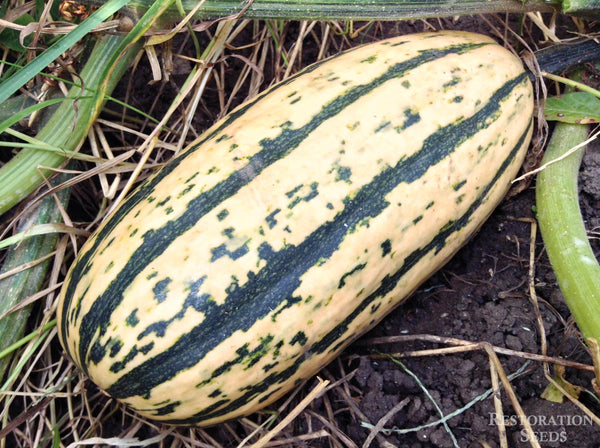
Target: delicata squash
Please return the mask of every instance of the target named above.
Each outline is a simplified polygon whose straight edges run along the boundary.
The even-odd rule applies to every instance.
[[[58,304],[59,339],[72,360],[97,385],[144,416],[174,424],[211,425],[259,410],[326,365],[348,344],[376,324],[452,256],[472,236],[499,203],[520,168],[532,134],[533,92],[521,60],[487,36],[463,32],[438,32],[404,36],[366,45],[313,65],[237,108],[205,133],[129,196],[85,243],[66,278]]]

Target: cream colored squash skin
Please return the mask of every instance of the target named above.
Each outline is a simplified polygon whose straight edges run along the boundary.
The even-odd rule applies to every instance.
[[[376,324],[452,256],[473,235],[503,197],[521,165],[532,134],[533,91],[519,59],[487,37],[458,31],[405,36],[364,46],[315,65],[257,97],[220,121],[131,195],[86,242],[65,281],[57,311],[60,340],[72,360],[100,387],[144,416],[176,424],[210,425],[256,411],[276,399],[329,363],[350,342]]]

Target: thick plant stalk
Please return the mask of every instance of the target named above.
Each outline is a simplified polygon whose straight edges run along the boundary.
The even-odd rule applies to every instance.
[[[255,0],[251,2],[236,0],[205,0],[195,14],[196,19],[217,19],[244,12],[244,17],[254,19],[323,20],[388,20],[415,19],[484,13],[505,12],[554,11],[555,2],[540,0],[435,0],[431,1],[413,0],[384,0],[380,1],[352,0]],[[139,17],[152,4],[152,0],[131,0],[124,10],[133,17]],[[177,21],[182,16],[174,5],[163,14],[162,22]],[[183,9],[187,12],[198,6],[198,0],[182,0]],[[102,0],[86,0],[82,3],[102,4]]]
[[[537,213],[540,228],[548,255],[562,292],[578,326],[585,338],[594,338],[600,342],[600,267],[591,248],[582,217],[579,204],[577,179],[584,148],[567,155],[572,148],[586,140],[588,132],[588,126],[576,124],[557,123],[542,162],[543,165],[556,159],[563,158],[545,167],[538,176],[536,191]]]
[[[58,238],[57,234],[47,234],[28,238],[9,249],[0,273],[0,292],[0,320],[0,352],[8,347],[21,337],[31,310],[31,304],[16,311],[6,314],[14,307],[41,289],[51,260],[47,259],[39,263],[35,262],[52,253],[55,249]],[[47,196],[36,206],[20,220],[17,231],[24,232],[37,224],[58,223],[62,221],[60,210],[53,196]],[[0,363],[0,380],[4,377],[10,358],[1,358]],[[69,189],[63,189],[56,194],[62,204],[66,205],[69,194]],[[3,276],[10,271],[19,268],[30,263],[34,263],[32,266],[12,275]],[[57,178],[57,183],[63,179],[64,175]]]
[[[600,1],[596,0],[562,0],[562,9],[563,13],[583,16],[596,17],[600,15]]]
[[[80,85],[71,89],[68,98],[53,115],[46,126],[38,133],[37,139],[44,144],[62,149],[67,153],[75,150],[87,133],[89,128],[101,110],[105,100],[142,47],[144,34],[175,0],[154,0],[144,16],[140,18],[131,31],[125,35],[105,35],[97,43],[80,75]],[[35,189],[51,171],[40,167],[54,168],[60,166],[66,159],[65,154],[37,149],[23,149],[5,165],[0,168],[0,215],[23,199]]]
[[[69,151],[74,151],[86,135],[90,126],[100,110],[105,95],[110,93],[141,47],[141,44],[136,44],[127,49],[111,72],[107,72],[105,68],[107,62],[121,46],[124,36],[114,35],[107,35],[97,43],[88,62],[80,74],[85,91],[78,87],[73,87],[65,100],[38,134],[36,138],[46,144]],[[59,152],[30,148],[22,150],[0,169],[0,215],[17,204],[42,183],[43,178],[52,174],[50,169],[43,169],[39,167],[59,167],[65,160],[65,156]],[[105,93],[98,97],[94,95],[102,87]]]

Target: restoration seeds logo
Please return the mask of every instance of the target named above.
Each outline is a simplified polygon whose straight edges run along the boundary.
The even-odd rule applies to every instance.
[[[525,419],[532,427],[538,442],[555,443],[565,443],[568,439],[568,435],[567,428],[593,426],[593,419],[589,416],[583,415],[529,415],[523,418],[517,415],[504,415],[500,416],[495,413],[490,413],[489,425],[497,425],[500,418],[507,427],[521,426]],[[525,430],[521,429],[519,433],[519,442],[529,442],[530,438]]]

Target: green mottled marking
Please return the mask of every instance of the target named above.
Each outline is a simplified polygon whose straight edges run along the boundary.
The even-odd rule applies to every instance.
[[[365,218],[359,222],[357,227],[363,227],[368,228],[370,224],[370,219],[372,219],[368,217],[366,218]],[[365,251],[366,253],[366,250]]]
[[[403,87],[409,89],[411,86],[410,82],[408,80],[404,80],[401,84]]]
[[[277,362],[270,363],[263,366],[263,370],[265,373],[274,368],[280,363],[276,361]]]
[[[372,55],[360,61],[360,63],[367,63],[371,64],[377,61],[377,57],[376,55]]]
[[[338,289],[340,289],[344,287],[345,286],[346,278],[356,273],[361,271],[366,267],[366,263],[362,263],[357,265],[351,270],[342,275],[338,284]]]
[[[351,124],[346,125],[346,126],[350,131],[354,131],[356,129],[360,126],[360,121],[357,121]]]
[[[153,288],[154,299],[159,303],[161,303],[165,301],[168,295],[169,290],[168,289],[168,285],[172,282],[171,278],[166,278],[161,280],[157,282]]]
[[[109,357],[113,358],[116,356],[123,346],[123,344],[121,340],[115,338],[111,338],[108,345],[109,349]]]
[[[161,407],[157,409],[154,413],[155,416],[169,415],[169,414],[173,413],[176,408],[181,405],[181,402],[177,401],[170,403]],[[227,403],[227,400],[222,400],[223,403]]]
[[[125,321],[127,326],[131,327],[135,327],[139,322],[139,318],[137,316],[138,308],[136,308],[128,315]]]
[[[232,275],[230,284],[227,286],[225,290],[227,294],[229,294],[239,287],[239,280],[236,276]]]
[[[382,257],[384,257],[390,253],[391,251],[391,241],[390,239],[386,239],[385,241],[381,243],[382,253]]]
[[[391,128],[391,123],[388,119],[387,121],[385,121],[380,124],[375,128],[374,133],[378,133],[386,130],[387,129]]]
[[[211,382],[215,378],[231,370],[233,366],[241,364],[248,364],[245,368],[246,370],[255,364],[267,354],[271,343],[273,339],[273,335],[262,338],[260,343],[254,350],[250,351],[248,342],[236,350],[236,357],[233,359],[225,362],[211,373],[209,378],[199,383],[196,387],[201,387]]]
[[[348,184],[352,184],[352,179],[351,181],[352,173],[351,168],[349,167],[339,165],[339,161],[336,161],[333,168],[328,172],[336,171],[335,181],[338,182],[342,181]]]
[[[199,171],[196,171],[195,173],[191,175],[188,179],[183,182],[185,183],[189,183],[199,175]]]
[[[444,91],[448,90],[449,88],[458,84],[463,80],[458,76],[453,76],[452,79],[442,85]]]
[[[464,99],[464,97],[460,95],[459,96],[455,96],[451,101],[451,102],[456,103],[461,103]]]
[[[381,302],[376,304],[371,305],[370,312],[370,314],[373,314],[378,311],[378,310],[381,306],[382,305]]]
[[[276,312],[272,313],[271,318],[272,321],[275,322],[280,313],[296,304],[301,302],[302,301],[302,297],[298,296],[293,296],[285,300],[285,304],[279,308]]]
[[[467,182],[466,178],[465,180],[460,181],[453,185],[452,188],[455,190],[453,191],[457,191],[464,186]]]
[[[195,186],[195,184],[189,184],[178,194],[177,198],[180,199],[186,194],[193,190],[193,189]]]
[[[154,346],[154,342],[151,342],[139,348],[135,345],[126,356],[120,361],[114,363],[110,366],[109,370],[114,373],[117,373],[122,370],[126,368],[127,363],[131,362],[135,357],[139,354],[145,355],[151,351]]]
[[[171,200],[171,196],[170,195],[165,198],[165,199],[161,201],[156,204],[157,207],[161,207],[165,205]]]
[[[486,147],[480,146],[478,148],[478,152],[480,152],[482,156],[483,155],[492,147],[494,146],[494,144],[490,142],[490,143],[485,146]]]
[[[231,250],[227,248],[226,244],[222,244],[210,250],[212,256],[210,261],[213,262],[222,257],[227,256],[233,260],[238,259],[243,256],[249,252],[248,243],[249,245],[250,240],[246,240],[242,245],[238,247]]]
[[[110,240],[107,241],[104,248],[99,252],[99,255],[103,255],[107,249],[108,250],[111,247],[115,240],[115,237],[111,237]]]
[[[396,131],[400,133],[409,127],[420,122],[421,118],[418,111],[414,111],[410,109],[405,109],[403,113],[405,118],[404,122],[400,125],[395,127]]]
[[[221,142],[232,138],[232,136],[226,134],[222,134],[222,135],[216,138],[215,141],[215,142],[219,143]]]
[[[106,267],[104,271],[104,273],[108,273],[114,266],[114,261],[111,260]]]
[[[222,209],[217,215],[217,219],[220,221],[222,221],[229,215],[229,211],[226,209]]]
[[[221,390],[220,389],[216,389],[208,395],[211,398],[215,398],[223,394]]]
[[[125,368],[128,362],[132,361],[139,352],[138,346],[134,346],[125,356],[121,361],[115,362],[111,365],[110,370],[111,372],[116,373],[117,373]]]
[[[300,331],[294,335],[290,341],[290,345],[300,344],[298,345],[303,346],[307,343],[308,339],[306,335],[303,331]]]
[[[283,340],[279,340],[274,346],[273,354],[272,355],[274,360],[278,358],[280,354],[281,349],[285,343]]]
[[[291,100],[289,104],[292,105],[301,101],[302,97],[300,96],[298,97],[297,97],[292,100]]]
[[[137,228],[133,230],[129,235],[130,238],[134,237],[138,232],[140,230]]]
[[[302,202],[308,202],[318,196],[318,182],[312,182],[308,187],[308,192],[304,196],[298,195],[293,195],[295,194],[290,195],[286,194],[290,198],[292,199],[288,205],[288,209],[292,209],[297,205]],[[302,184],[299,188],[295,189],[294,193],[297,193],[303,186]]]
[[[420,215],[415,218],[414,218],[412,222],[414,223],[412,224],[416,224],[423,219],[423,215]]]
[[[268,335],[265,337],[260,337],[260,343],[253,351],[249,352],[247,361],[242,361],[242,364],[246,363],[247,365],[244,370],[250,369],[253,366],[260,361],[263,357],[269,353],[271,347],[271,343],[275,337],[272,335]]]
[[[281,212],[281,209],[276,209],[265,218],[265,220],[270,229],[272,229],[277,224],[277,220],[275,218],[276,215]]]
[[[288,198],[292,198],[299,190],[301,190],[304,185],[305,184],[301,184],[299,185],[298,185],[291,190],[285,193],[285,194]]]
[[[173,323],[183,318],[188,308],[192,308],[198,312],[201,303],[214,303],[214,300],[207,294],[198,292],[207,276],[202,276],[201,278],[191,283],[188,288],[189,293],[185,301],[181,310],[169,320],[163,320],[152,323],[141,332],[138,336],[138,340],[139,340],[153,333],[158,337],[164,337],[169,326]]]

